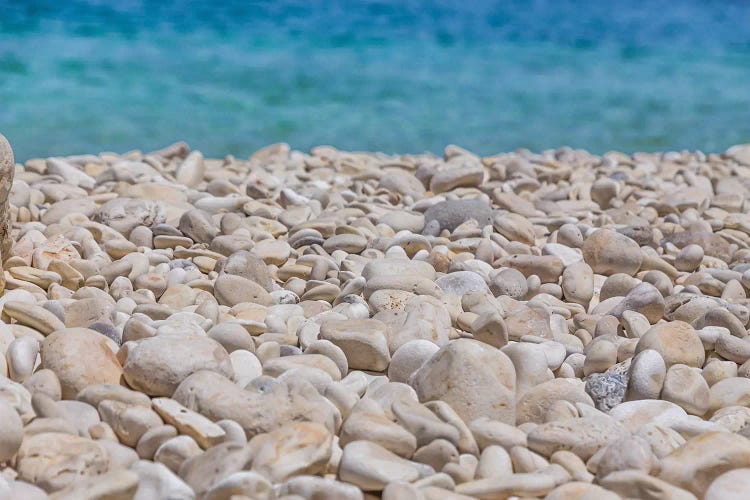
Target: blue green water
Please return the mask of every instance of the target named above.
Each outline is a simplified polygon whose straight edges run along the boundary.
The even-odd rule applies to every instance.
[[[304,150],[323,143],[348,149],[405,152],[439,151],[450,142],[485,154],[525,147],[537,150],[566,144],[596,152],[677,149],[720,151],[733,143],[750,142],[750,3],[744,1],[674,0],[534,0],[524,1],[308,0],[250,1],[228,0],[0,0],[0,130],[11,139],[19,159],[54,154],[155,149],[181,139],[211,155],[246,155],[268,143],[283,141]]]

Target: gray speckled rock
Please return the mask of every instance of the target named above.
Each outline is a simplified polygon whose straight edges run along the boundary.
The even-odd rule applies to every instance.
[[[438,233],[443,229],[447,229],[452,232],[458,226],[470,219],[474,219],[478,221],[481,226],[492,224],[492,210],[487,202],[479,199],[463,199],[459,200],[449,200],[437,203],[429,208],[425,213],[425,227],[424,232],[428,233],[428,227],[432,221],[437,221]]]
[[[625,378],[619,374],[601,373],[603,374],[592,374],[586,379],[585,391],[593,400],[597,409],[606,412],[624,400],[627,384]]]

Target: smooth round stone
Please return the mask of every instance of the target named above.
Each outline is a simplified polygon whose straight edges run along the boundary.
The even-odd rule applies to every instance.
[[[589,304],[594,293],[594,276],[593,271],[589,265],[584,262],[576,262],[567,266],[563,272],[561,284],[562,291],[566,301],[583,305],[585,307]]]
[[[503,214],[498,214],[494,219],[493,223],[495,230],[510,241],[516,241],[530,245],[534,245],[535,241],[535,232],[532,224],[527,219],[520,215],[512,213],[505,213]]]
[[[170,425],[161,425],[159,426],[150,428],[146,432],[142,434],[137,443],[136,448],[136,452],[140,458],[149,460],[153,459],[156,452],[162,444],[172,438],[177,436],[177,432],[176,428]]]
[[[666,481],[637,470],[624,470],[611,473],[600,480],[601,485],[610,491],[612,491],[624,498],[667,498],[691,500],[696,498],[692,493],[681,488],[676,487]]]
[[[459,271],[447,274],[437,279],[435,282],[444,292],[460,296],[468,293],[475,292],[490,291],[484,279],[477,273],[470,271]]]
[[[429,466],[406,460],[373,443],[366,441],[354,441],[344,446],[338,472],[338,476],[340,480],[353,484],[365,491],[382,491],[389,483],[399,481],[411,482],[423,477],[434,474],[434,470]]]
[[[422,214],[401,210],[386,213],[378,219],[378,224],[385,224],[397,232],[399,231],[406,230],[415,233],[421,233],[425,225],[425,216]]]
[[[636,432],[644,426],[648,424],[655,424],[669,426],[685,420],[687,416],[686,412],[680,407],[671,402],[659,400],[641,400],[637,401],[628,401],[614,407],[609,413],[610,416],[624,425],[629,432]]]
[[[469,423],[469,428],[476,441],[479,448],[483,450],[489,447],[498,446],[508,450],[516,446],[527,447],[527,438],[526,433],[513,425],[505,423],[486,417],[481,417]]]
[[[459,339],[452,342],[435,353],[413,376],[412,384],[422,402],[439,399],[449,404],[467,424],[480,416],[490,416],[504,422],[511,423],[515,422],[515,393],[516,381],[515,370],[511,361],[506,355],[496,349],[478,341],[463,339]]]
[[[24,440],[17,454],[17,469],[20,479],[36,485],[49,492],[57,491],[85,478],[97,476],[106,472],[109,466],[109,456],[106,450],[99,444],[92,440],[63,433],[42,433],[31,436]]]
[[[627,293],[639,284],[638,280],[627,274],[621,273],[616,273],[607,277],[602,286],[599,295],[600,302],[603,302],[613,297],[623,297],[627,295]]]
[[[142,435],[150,429],[161,426],[163,423],[158,414],[149,407],[145,406],[132,406],[118,401],[106,400],[97,405],[103,421],[110,425],[117,435],[120,441],[124,444],[131,447],[135,447]]]
[[[233,351],[241,349],[252,352],[255,352],[255,344],[252,337],[244,327],[238,323],[228,322],[217,324],[207,332],[208,336],[220,344],[230,355]]]
[[[319,339],[310,343],[303,353],[308,354],[321,354],[331,359],[337,366],[341,374],[341,377],[345,377],[348,373],[349,369],[347,357],[343,350],[331,341],[323,339]]]
[[[558,257],[547,255],[538,256],[534,255],[515,254],[503,260],[503,265],[519,270],[524,276],[529,277],[533,275],[538,276],[542,283],[556,283],[562,274],[564,269],[563,262]]]
[[[502,270],[498,273],[491,277],[491,281],[490,285],[493,293],[497,296],[505,295],[518,300],[523,299],[529,291],[527,279],[519,270],[512,268],[507,268]]]
[[[329,238],[324,242],[323,247],[326,251],[330,253],[336,250],[342,250],[351,254],[357,254],[363,251],[368,245],[367,239],[362,236],[355,234],[345,234],[338,234]]]
[[[502,347],[508,343],[508,332],[507,327],[501,315],[495,311],[486,311],[481,314],[470,324],[469,328],[475,339],[498,348]]]
[[[679,271],[691,272],[696,270],[700,265],[704,256],[704,251],[701,246],[694,244],[689,244],[682,248],[675,258],[674,264],[676,269]]]
[[[750,468],[741,468],[726,472],[717,477],[711,484],[707,490],[704,497],[705,500],[742,500],[747,497],[747,492],[750,491]]]
[[[204,500],[218,500],[227,499],[241,495],[250,498],[266,499],[275,497],[275,493],[272,485],[266,477],[254,471],[239,471],[231,474],[214,485],[207,491]]]
[[[386,370],[390,361],[390,353],[388,348],[387,327],[384,323],[373,319],[363,320],[334,320],[324,322],[321,326],[320,339],[327,340],[339,347],[346,356],[349,368],[354,369],[377,371],[382,371]]]
[[[601,373],[607,370],[617,362],[617,347],[614,343],[603,340],[592,343],[586,351],[586,358],[584,362],[584,374],[587,376],[593,373]]]
[[[4,401],[0,401],[0,418],[3,423],[0,433],[0,461],[5,462],[11,460],[16,454],[21,446],[24,435],[23,423],[18,413],[14,407]]]
[[[673,288],[672,282],[669,276],[663,272],[658,270],[650,270],[642,278],[643,282],[649,283],[656,287],[663,296],[666,297],[672,294]]]
[[[221,305],[234,306],[241,303],[248,302],[269,306],[273,304],[273,300],[267,291],[260,285],[254,281],[237,275],[225,274],[221,274],[216,280],[214,284],[214,291],[216,298]]]
[[[406,196],[410,196],[416,200],[423,198],[425,193],[425,188],[421,181],[410,173],[399,169],[389,169],[386,174],[379,178],[379,188],[388,190]]]
[[[651,449],[650,443],[645,439],[639,436],[627,436],[611,443],[597,453],[596,472],[597,476],[601,477],[605,477],[611,473],[623,470],[641,470],[648,473],[657,465],[657,459]]]
[[[269,292],[274,289],[273,282],[273,278],[267,266],[263,260],[251,252],[242,250],[233,253],[229,256],[223,267],[223,272],[232,275],[240,276],[258,284],[265,290]]]
[[[273,377],[277,377],[286,371],[298,368],[313,368],[324,371],[333,379],[338,381],[341,377],[341,373],[335,363],[327,356],[320,354],[309,354],[306,356],[288,356],[269,359],[263,361],[263,373]]]
[[[692,368],[685,365],[676,364],[671,366],[667,372],[663,387],[661,394],[661,398],[667,401],[673,402],[683,408],[688,413],[692,415],[702,416],[708,410],[709,404],[709,387],[698,368]]]
[[[560,226],[557,232],[557,242],[566,246],[573,248],[581,248],[584,242],[584,238],[579,228],[574,224],[567,223]]]
[[[196,242],[209,244],[218,235],[219,230],[214,224],[209,214],[202,210],[194,209],[184,212],[180,218],[178,227],[181,233]]]
[[[13,341],[7,348],[6,356],[9,374],[11,379],[17,382],[23,382],[29,378],[32,374],[39,351],[39,341],[30,337],[22,337]]]
[[[720,381],[711,386],[709,393],[709,409],[708,413],[711,414],[722,408],[730,406],[750,406],[750,379],[743,377],[731,377]]]
[[[171,396],[179,384],[192,373],[201,370],[214,370],[228,377],[234,375],[228,353],[219,343],[209,338],[195,335],[177,336],[166,335],[141,339],[136,342],[125,343],[117,357],[123,359],[122,373],[129,386],[151,396]]]
[[[425,234],[432,221],[435,221],[438,235],[441,230],[446,229],[451,232],[468,220],[473,219],[483,226],[492,224],[492,210],[488,203],[480,199],[463,199],[459,200],[453,200],[443,201],[436,204],[427,209],[425,213]]]
[[[166,466],[174,473],[178,473],[182,464],[192,457],[199,456],[202,452],[202,450],[192,437],[185,435],[180,435],[168,439],[159,446],[154,455],[154,462],[160,463]]]
[[[543,348],[538,344],[520,342],[510,344],[502,348],[502,352],[508,356],[514,365],[516,376],[516,392],[520,394],[531,388],[536,386],[541,383],[551,380],[554,376],[549,370],[549,365],[546,354]]]
[[[616,199],[619,192],[620,185],[615,180],[608,178],[599,178],[591,185],[591,199],[599,205],[603,209],[608,209],[612,201]]]
[[[391,381],[396,382],[408,383],[412,375],[434,354],[440,349],[435,343],[422,339],[417,339],[405,343],[398,348],[394,353],[391,360],[388,371],[388,376]]]
[[[271,239],[266,239],[256,243],[252,250],[252,253],[258,256],[267,264],[281,266],[285,264],[291,255],[292,248],[287,242]]]
[[[750,466],[750,440],[741,436],[726,432],[707,432],[687,441],[685,445],[661,460],[661,471],[658,477],[673,485],[687,490],[702,498],[713,481],[729,469],[740,469]]]
[[[582,380],[573,379],[557,378],[539,384],[525,391],[518,400],[515,424],[520,425],[528,422],[535,423],[542,423],[551,405],[558,400],[568,401],[573,404],[582,403],[593,407],[594,403],[590,396],[585,392],[585,384]]]
[[[738,376],[738,369],[737,364],[731,361],[727,361],[716,359],[707,362],[702,371],[702,375],[710,387],[722,380]]]
[[[163,294],[167,287],[167,281],[164,275],[157,273],[146,273],[137,277],[134,282],[134,289],[138,290],[141,289],[146,289],[151,291],[157,299]]]
[[[631,363],[626,398],[629,401],[644,399],[658,399],[663,387],[666,376],[667,370],[666,364],[658,351],[651,349],[646,349],[634,356]]]
[[[24,381],[23,385],[32,395],[37,392],[39,392],[46,395],[56,402],[62,398],[62,391],[59,380],[53,371],[48,369],[39,369]]]
[[[430,443],[417,449],[412,458],[412,460],[431,466],[434,470],[442,470],[447,463],[458,462],[459,453],[455,446],[447,440],[441,439],[436,439]]]
[[[746,362],[750,357],[750,341],[727,334],[720,334],[716,340],[714,350],[723,357],[740,365]]]
[[[549,458],[557,450],[567,450],[571,451],[585,461],[600,449],[610,443],[627,435],[625,430],[619,423],[598,417],[584,417],[576,419],[571,419],[555,422],[551,422],[539,425],[528,433],[528,443],[529,449]]]
[[[347,443],[363,440],[374,443],[401,457],[412,457],[417,447],[417,439],[401,425],[391,421],[380,406],[370,399],[365,399],[356,404],[342,426],[340,436],[340,445],[345,447]]]
[[[625,311],[634,311],[643,315],[652,324],[656,323],[663,317],[665,310],[665,301],[660,291],[655,287],[648,283],[641,283],[630,290],[623,300],[619,304],[609,311],[610,315],[620,318]]]
[[[151,248],[153,243],[153,233],[148,227],[144,226],[136,226],[131,232],[129,236],[129,241],[138,247],[142,247]]]
[[[729,310],[721,308],[714,308],[708,310],[699,318],[694,322],[694,326],[698,329],[702,330],[709,329],[710,332],[715,328],[725,328],[730,334],[738,339],[744,339],[747,333],[745,327],[745,322],[733,314]],[[733,344],[737,346],[742,344]]]
[[[513,466],[510,456],[503,446],[491,445],[484,448],[480,457],[476,473],[476,477],[479,479],[505,475],[509,475],[513,473]]]
[[[610,275],[618,273],[633,275],[640,269],[643,259],[640,248],[636,242],[626,236],[608,229],[599,229],[586,238],[582,248],[584,260],[593,270],[597,274]]]
[[[694,328],[685,322],[679,321],[673,321],[666,323],[661,323],[653,326],[641,337],[636,348],[636,354],[648,349],[656,350],[662,357],[667,367],[676,364],[683,364],[694,367],[702,367],[705,360],[705,354],[702,343]]]
[[[72,399],[83,389],[91,385],[106,383],[118,384],[123,372],[120,364],[108,344],[111,340],[97,332],[83,328],[70,328],[56,331],[47,337],[41,345],[41,366],[54,372],[60,382],[63,399]]]

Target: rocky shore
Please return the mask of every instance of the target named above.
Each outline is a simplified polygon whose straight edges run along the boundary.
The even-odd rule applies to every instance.
[[[7,235],[2,246],[5,289],[0,299],[0,498],[183,500],[352,499],[413,500],[539,498],[554,500],[639,498],[724,500],[746,498],[750,491],[750,201],[750,144],[721,153],[594,154],[566,148],[540,153],[521,151],[482,158],[453,145],[439,155],[391,155],[343,152],[327,145],[305,154],[278,143],[245,158],[208,159],[181,142],[160,151],[33,159],[18,165],[0,140],[0,197],[7,195]]]

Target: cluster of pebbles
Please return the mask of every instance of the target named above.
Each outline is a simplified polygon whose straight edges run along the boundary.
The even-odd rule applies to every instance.
[[[685,152],[597,155],[565,148],[539,154],[523,151],[482,158],[452,145],[441,156],[352,153],[321,146],[306,154],[277,143],[247,158],[207,159],[181,142],[160,151],[34,159],[14,165],[7,147],[0,155],[10,234],[3,247],[4,291],[0,300],[0,498],[184,500],[355,499],[410,500],[544,498],[551,500],[640,498],[724,500],[746,498],[750,489],[750,201],[750,146],[737,146],[720,155]]]

